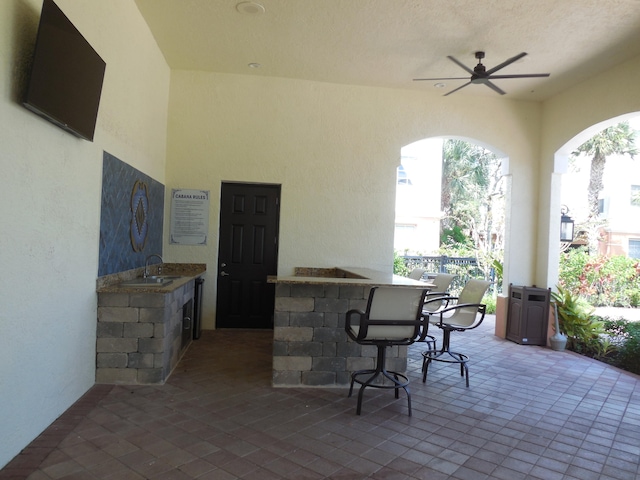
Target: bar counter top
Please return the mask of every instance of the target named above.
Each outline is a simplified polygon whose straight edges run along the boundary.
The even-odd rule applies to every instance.
[[[142,294],[146,293],[163,294],[169,293],[186,284],[195,278],[202,276],[206,273],[206,264],[161,263],[152,265],[153,270],[158,271],[158,267],[161,267],[161,276],[173,276],[180,277],[165,285],[151,285],[143,287],[134,287],[122,285],[122,282],[134,279],[143,275],[144,267],[136,269],[104,276],[97,279],[96,291],[99,293],[129,293]]]
[[[309,267],[295,267],[294,275],[286,276],[269,276],[267,280],[270,283],[282,284],[313,285],[330,285],[371,286],[411,287],[422,288],[430,286],[422,281],[414,280],[391,273],[377,271],[372,269],[355,267],[317,268]]]

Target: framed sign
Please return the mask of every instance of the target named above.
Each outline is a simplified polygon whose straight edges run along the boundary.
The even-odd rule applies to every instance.
[[[201,190],[173,189],[171,201],[170,244],[195,245],[206,245],[207,243],[209,220],[209,191]]]

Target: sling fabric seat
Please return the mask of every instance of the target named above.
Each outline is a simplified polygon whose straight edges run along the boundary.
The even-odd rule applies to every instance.
[[[447,306],[445,301],[436,302],[432,300],[438,297],[447,297],[450,295],[448,291],[451,284],[456,275],[452,274],[440,273],[434,276],[429,282],[434,285],[429,291],[426,296],[425,303],[423,309],[432,312],[437,310],[443,306]]]
[[[428,274],[429,282],[433,285],[430,289],[425,298],[425,303],[423,306],[423,313],[435,312],[439,309],[447,306],[449,302],[445,299],[450,297],[448,290],[455,276],[452,274],[441,273],[437,274]],[[429,322],[425,322],[421,337],[417,341],[427,343],[429,350],[436,350],[436,338],[428,333]],[[440,297],[440,301],[435,300]]]
[[[421,280],[426,270],[421,268],[415,268],[409,273],[408,278],[415,280]]]

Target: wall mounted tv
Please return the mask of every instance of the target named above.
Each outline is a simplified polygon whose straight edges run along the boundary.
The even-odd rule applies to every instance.
[[[79,137],[92,141],[94,134],[104,75],[106,64],[56,4],[51,0],[44,0],[36,42],[31,73],[24,101],[24,106],[64,129]]]

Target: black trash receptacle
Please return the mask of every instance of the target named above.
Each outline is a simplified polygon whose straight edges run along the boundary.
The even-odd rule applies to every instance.
[[[521,286],[515,286],[511,284],[509,288],[509,295],[507,319],[507,329],[506,338],[520,344],[546,346],[549,317],[549,308],[551,289]]]

